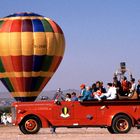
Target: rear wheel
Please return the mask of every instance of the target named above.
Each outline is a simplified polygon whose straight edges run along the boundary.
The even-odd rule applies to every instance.
[[[131,120],[128,116],[124,115],[120,115],[116,116],[113,120],[112,125],[112,129],[114,132],[115,133],[128,133],[130,130],[132,126]]]
[[[41,126],[40,120],[35,116],[30,116],[24,119],[23,120],[19,125],[19,127],[22,132],[22,133],[27,134],[35,134],[40,130]]]

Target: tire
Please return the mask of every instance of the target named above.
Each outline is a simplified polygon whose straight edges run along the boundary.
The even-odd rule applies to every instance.
[[[120,115],[116,116],[113,120],[112,125],[112,129],[114,132],[115,133],[127,133],[131,130],[132,124],[131,120],[128,116],[124,115]]]
[[[114,132],[111,126],[106,128],[108,129],[107,130],[112,134],[114,134]]]
[[[19,127],[22,133],[25,134],[35,134],[39,131],[41,127],[41,123],[39,119],[35,116],[31,116],[27,117],[24,119],[22,121],[19,125]]]

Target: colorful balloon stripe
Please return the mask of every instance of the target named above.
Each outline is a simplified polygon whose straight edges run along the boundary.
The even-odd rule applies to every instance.
[[[21,28],[21,32],[33,32],[32,20],[28,19],[24,19],[26,20],[22,20]],[[11,28],[12,28],[12,27],[11,26]]]
[[[11,93],[13,97],[28,97],[37,96],[39,92],[13,92]]]
[[[35,56],[2,56],[0,60],[0,68],[1,72],[4,72],[1,74],[4,74],[6,68],[7,72],[38,72],[42,71],[47,72],[47,71],[49,72],[53,72],[56,70],[51,68],[53,67],[53,68],[55,67],[61,62],[62,58],[62,57],[54,56],[50,56],[42,55],[44,56],[39,56],[33,55]],[[8,76],[10,76],[9,73]]]
[[[42,22],[44,29],[45,32],[54,32],[52,26],[51,25],[47,20],[43,19]],[[62,31],[61,32],[62,34]]]
[[[50,20],[42,19],[43,20],[37,19],[19,19],[13,20],[7,19],[9,20],[4,21],[6,20],[0,20],[0,32],[50,32],[59,33],[63,34],[63,33],[60,27],[53,21],[49,19]]]
[[[41,71],[37,72],[32,71],[30,72],[8,72],[0,73],[0,77],[2,78],[6,78],[10,77],[8,78],[13,77],[39,77],[37,76],[44,77],[53,77],[51,76],[55,73],[53,72],[48,72],[50,71],[45,72]]]
[[[22,23],[22,21],[20,20],[14,20],[13,22],[12,20],[11,29],[10,27],[10,32],[21,32],[22,27],[21,29]]]
[[[44,85],[43,83],[45,80],[45,83],[49,81],[51,77],[24,77],[18,78],[19,77],[15,78],[1,78],[2,83],[5,85],[10,92],[25,92],[25,93],[27,92],[38,91],[40,92],[44,87],[45,86],[41,86],[39,85]]]
[[[1,57],[0,59],[0,71],[1,73],[5,72],[5,70],[3,64],[1,60]]]
[[[34,33],[28,32],[18,32],[6,33],[0,32],[0,56],[7,56],[11,55],[15,56],[24,55],[40,55],[59,56],[63,56],[65,48],[65,42],[64,37],[62,34],[56,33],[49,33],[41,32],[43,33],[33,32]],[[5,46],[9,46],[10,44],[10,48]]]
[[[10,92],[14,92],[13,86],[12,85],[8,78],[1,78],[1,80],[4,85],[8,90]]]

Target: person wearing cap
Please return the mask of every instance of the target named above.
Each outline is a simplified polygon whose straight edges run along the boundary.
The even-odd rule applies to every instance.
[[[84,97],[86,91],[85,86],[85,84],[81,84],[80,87],[81,91],[80,92],[79,98]]]
[[[92,100],[92,91],[90,86],[86,86],[86,90],[84,94],[85,95],[81,97],[79,101],[81,101]]]

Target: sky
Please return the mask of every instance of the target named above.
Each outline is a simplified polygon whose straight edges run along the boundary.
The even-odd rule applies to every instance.
[[[64,33],[66,42],[66,48],[63,60],[58,69],[52,78],[46,86],[44,90],[51,90],[59,88],[66,89],[79,89],[79,84],[84,83],[90,85],[98,80],[104,81],[106,87],[106,82],[111,82],[114,72],[119,68],[120,62],[126,62],[126,66],[132,71],[133,75],[136,79],[136,83],[140,76],[140,63],[139,65],[140,53],[140,0],[23,0],[25,1],[17,0],[1,0],[0,9],[0,17],[4,17],[10,14],[17,12],[33,12],[50,18],[57,22],[62,29]],[[1,90],[6,90],[1,83],[0,85]]]

